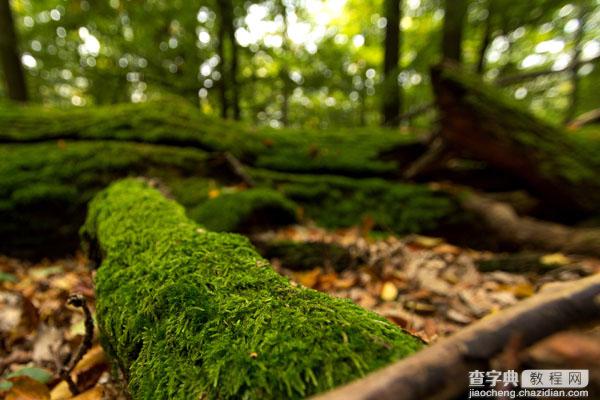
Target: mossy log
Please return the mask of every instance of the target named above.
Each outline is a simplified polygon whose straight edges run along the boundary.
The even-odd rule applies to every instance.
[[[37,106],[10,106],[0,108],[0,143],[27,143],[60,140],[112,140],[197,148],[210,152],[228,152],[247,165],[279,171],[313,173],[330,173],[358,177],[386,174],[399,175],[403,165],[410,163],[423,151],[423,147],[416,135],[378,128],[321,130],[288,128],[284,129],[258,128],[237,122],[224,120],[203,115],[196,107],[179,98],[169,98],[164,100],[135,104],[123,104],[95,107],[63,110]]]
[[[545,123],[523,110],[524,106],[506,97],[497,89],[491,87],[456,65],[445,63],[432,69],[432,80],[441,117],[440,123],[442,136],[454,149],[487,163],[521,180],[546,203],[563,208],[563,213],[597,213],[600,209],[600,142],[592,140],[581,141],[561,129]]]
[[[249,232],[254,229],[293,223],[301,216],[315,221],[321,225],[334,228],[359,224],[365,218],[373,218],[376,229],[401,233],[431,231],[444,223],[455,209],[451,197],[420,185],[398,184],[380,179],[367,179],[301,174],[281,173],[248,167],[248,173],[256,183],[256,187],[248,189],[236,174],[214,160],[213,154],[199,149],[131,142],[72,140],[24,144],[6,144],[0,146],[0,212],[0,252],[29,257],[60,255],[75,249],[78,243],[77,231],[83,222],[87,202],[100,190],[114,180],[128,176],[143,176],[157,179],[168,192],[187,209],[190,217],[201,221],[209,230]]]
[[[295,221],[295,205],[272,189],[252,190],[244,194],[231,194],[226,206],[216,209],[207,205],[205,209],[203,204],[209,200],[210,186],[225,185],[236,177],[211,164],[209,154],[199,149],[126,142],[96,141],[53,141],[40,143],[0,145],[0,233],[0,252],[24,257],[49,256],[61,255],[76,249],[79,243],[78,231],[84,220],[87,203],[96,193],[114,180],[129,176],[144,176],[155,178],[167,185],[166,189],[188,206],[191,213],[206,214],[209,210],[211,219],[205,218],[210,228],[238,231],[250,225],[287,224]]]
[[[263,399],[302,398],[350,381],[420,349],[422,342],[375,314],[360,308],[347,300],[332,298],[322,293],[291,285],[288,280],[278,275],[254,250],[247,239],[238,235],[207,232],[186,217],[184,209],[141,181],[129,179],[114,184],[93,199],[82,233],[92,257],[103,260],[96,276],[97,316],[103,344],[128,379],[128,387],[133,399]]]

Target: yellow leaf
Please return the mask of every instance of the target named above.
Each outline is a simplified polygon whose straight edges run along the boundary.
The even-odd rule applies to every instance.
[[[413,241],[413,243],[425,248],[432,248],[439,245],[443,243],[443,239],[434,237],[430,237],[426,236],[416,235]]]
[[[391,282],[388,281],[383,284],[380,294],[381,299],[385,301],[391,301],[396,300],[396,299],[398,295],[398,290],[396,286]]]
[[[220,190],[218,189],[211,189],[209,192],[209,198],[212,199],[218,197],[220,194]]]
[[[543,256],[540,258],[540,262],[545,265],[566,265],[570,263],[570,259],[563,254],[561,253],[554,253],[552,254],[547,254]]]

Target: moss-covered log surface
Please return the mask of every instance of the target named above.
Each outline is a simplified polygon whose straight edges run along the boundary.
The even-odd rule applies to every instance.
[[[245,238],[237,235],[208,232],[187,218],[183,208],[140,180],[129,179],[114,184],[98,195],[91,203],[83,235],[93,256],[102,260],[96,278],[98,322],[105,346],[128,378],[130,393],[134,399],[266,399],[301,398],[342,384],[414,352],[422,347],[421,342],[375,314],[362,309],[347,300],[336,299],[315,291],[293,286],[273,270],[256,252]]]
[[[375,178],[352,178],[336,176],[283,173],[249,167],[247,173],[257,182],[257,187],[249,188],[226,165],[216,162],[213,154],[196,148],[129,142],[89,140],[53,140],[45,142],[24,144],[5,144],[0,146],[0,211],[0,251],[21,256],[51,256],[73,251],[78,244],[77,231],[83,222],[87,202],[100,190],[116,179],[128,176],[143,176],[159,180],[167,192],[185,206],[189,216],[211,230],[245,232],[266,227],[295,223],[299,218],[315,220],[320,225],[337,228],[359,224],[364,218],[373,218],[376,229],[399,233],[431,231],[446,223],[456,208],[450,196],[428,189],[425,185],[402,184]]]
[[[180,98],[170,98],[166,100],[136,104],[121,104],[91,108],[62,110],[37,106],[25,106],[1,107],[0,112],[0,143],[27,143],[57,140],[106,140],[136,142],[198,148],[210,152],[228,151],[246,164],[278,171],[324,173],[330,173],[352,176],[372,176],[384,174],[397,174],[401,167],[416,158],[424,147],[414,134],[393,132],[389,130],[374,128],[329,130],[253,128],[245,124],[205,116],[195,107]]]
[[[441,134],[456,150],[483,161],[522,181],[547,204],[552,204],[562,208],[561,213],[565,215],[578,212],[587,213],[599,213],[600,206],[600,141],[571,135],[536,118],[524,110],[522,106],[457,66],[447,63],[432,69],[432,76],[437,102],[441,115]]]

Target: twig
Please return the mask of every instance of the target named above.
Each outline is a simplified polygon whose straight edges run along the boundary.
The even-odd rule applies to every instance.
[[[75,367],[92,346],[94,327],[93,318],[85,297],[80,294],[71,294],[67,300],[67,304],[77,308],[82,308],[85,316],[85,334],[82,342],[74,358],[71,359],[68,365],[64,365],[60,370],[60,377],[66,381],[72,394],[75,395],[81,393],[76,383],[72,380],[71,373]]]
[[[250,187],[256,186],[256,184],[250,175],[246,171],[244,166],[234,155],[229,152],[225,152],[224,157],[227,163],[235,174],[242,179],[244,183]]]

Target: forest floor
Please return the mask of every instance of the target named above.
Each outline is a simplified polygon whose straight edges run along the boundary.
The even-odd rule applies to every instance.
[[[348,249],[353,258],[346,268],[319,267],[302,271],[292,270],[275,258],[271,260],[274,268],[298,284],[352,300],[365,308],[375,311],[430,344],[458,330],[476,320],[509,306],[542,290],[551,289],[560,283],[600,272],[600,259],[569,257],[559,253],[539,255],[537,272],[507,272],[499,270],[481,273],[477,263],[495,258],[492,253],[457,247],[437,238],[418,236],[373,238],[359,228],[331,231],[305,226],[293,226],[261,234],[262,239],[333,243]],[[71,258],[33,263],[0,256],[0,331],[3,339],[0,344],[0,396],[4,389],[7,399],[114,399],[125,398],[119,384],[113,381],[107,360],[95,336],[94,345],[72,371],[72,376],[83,393],[73,398],[66,382],[60,379],[58,373],[65,359],[76,352],[85,334],[84,314],[80,311],[67,305],[68,295],[79,292],[86,297],[93,313],[94,307],[93,276],[84,257],[78,254]]]

